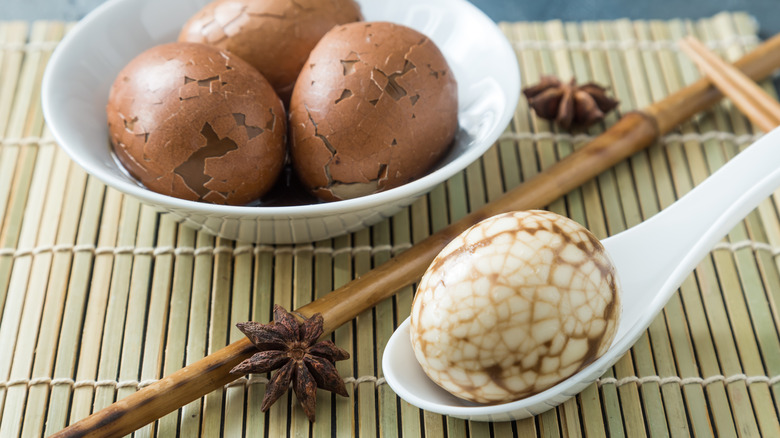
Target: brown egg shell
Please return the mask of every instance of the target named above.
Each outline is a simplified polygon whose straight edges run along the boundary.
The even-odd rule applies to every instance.
[[[291,150],[293,165],[303,183],[320,199],[335,200],[357,197],[399,186],[422,176],[439,161],[452,143],[457,129],[457,83],[444,57],[434,43],[424,35],[405,26],[384,22],[346,24],[335,28],[325,35],[312,52],[297,81],[290,104]]]
[[[206,43],[235,54],[251,64],[267,78],[283,101],[288,101],[296,79],[310,52],[322,36],[336,25],[363,20],[359,5],[353,0],[217,0],[207,5],[188,20],[181,30],[179,41]]]
[[[252,67],[240,59],[207,45],[191,43],[170,43],[151,48],[135,58],[120,72],[111,89],[107,109],[110,140],[119,159],[132,176],[152,191],[184,199],[222,204],[242,205],[254,200],[271,188],[282,169],[286,155],[285,137],[286,129],[285,113],[281,102],[268,82]]]

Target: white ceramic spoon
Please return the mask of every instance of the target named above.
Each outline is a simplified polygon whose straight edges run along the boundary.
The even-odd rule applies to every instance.
[[[614,261],[622,288],[622,314],[615,340],[606,353],[581,371],[547,390],[527,398],[499,405],[478,405],[456,398],[429,380],[416,360],[411,346],[409,318],[396,330],[385,348],[382,365],[386,381],[399,396],[411,404],[428,411],[460,418],[482,421],[500,421],[526,418],[546,411],[580,392],[599,377],[627,351],[650,324],[687,276],[718,241],[780,185],[780,127],[766,135],[728,162],[702,183],[668,208],[635,227],[603,240],[603,244]]]

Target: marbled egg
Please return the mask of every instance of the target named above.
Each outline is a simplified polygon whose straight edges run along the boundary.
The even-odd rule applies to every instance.
[[[572,375],[601,355],[610,345],[615,335],[621,310],[615,269],[600,242],[584,227],[570,219],[547,211],[529,211],[502,214],[487,219],[468,229],[447,245],[431,264],[418,286],[411,315],[411,340],[416,357],[427,375],[440,386],[458,397],[478,403],[503,403],[526,397],[542,391]]]

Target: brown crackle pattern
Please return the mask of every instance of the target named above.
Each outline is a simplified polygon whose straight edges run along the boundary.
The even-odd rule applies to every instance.
[[[298,79],[290,105],[291,153],[293,164],[303,183],[317,196],[326,200],[348,199],[399,186],[422,176],[444,155],[454,138],[457,127],[457,83],[441,52],[429,38],[407,27],[383,22],[352,23],[337,27],[325,35],[311,54]]]
[[[529,396],[548,388],[580,370],[604,352],[614,337],[620,312],[616,275],[613,266],[600,242],[586,229],[570,219],[545,211],[507,213],[492,217],[474,226],[453,240],[436,258],[419,284],[412,311],[412,342],[416,357],[429,377],[445,389],[459,397],[481,403],[501,403]]]
[[[310,52],[325,33],[336,25],[363,20],[359,5],[353,0],[270,0],[262,1],[240,0],[218,0],[210,3],[193,16],[183,27],[178,40],[209,44],[232,53],[248,62],[265,76],[285,103],[288,101],[295,81]]]

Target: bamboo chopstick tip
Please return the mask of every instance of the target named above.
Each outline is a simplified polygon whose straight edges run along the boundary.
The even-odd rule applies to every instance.
[[[696,39],[692,36],[688,36],[678,40],[677,43],[678,47],[686,54],[690,56],[693,55],[698,55],[694,49],[693,44],[692,46],[691,38]]]
[[[697,39],[692,36],[688,36],[679,41],[680,48],[685,52],[703,74],[708,77],[709,81],[725,95],[729,97],[744,114],[763,131],[768,132],[780,124],[780,104],[766,93],[752,80],[713,52]]]

